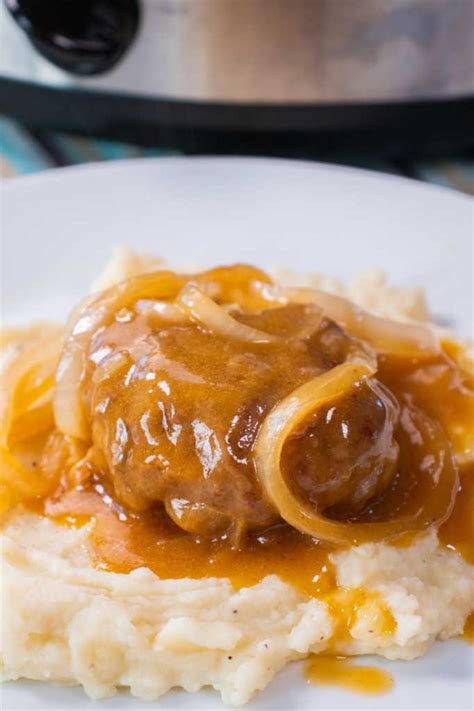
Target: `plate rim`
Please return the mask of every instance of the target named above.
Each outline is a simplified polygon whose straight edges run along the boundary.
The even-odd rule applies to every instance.
[[[143,156],[139,157],[87,162],[73,165],[53,167],[28,174],[14,176],[0,182],[0,192],[6,197],[17,188],[34,185],[39,182],[53,182],[64,177],[80,175],[88,172],[103,173],[111,173],[130,168],[137,169],[144,165],[165,167],[175,165],[197,164],[222,165],[242,165],[259,169],[269,167],[294,168],[328,174],[351,177],[355,180],[374,180],[400,188],[411,189],[428,194],[435,194],[465,204],[471,204],[474,211],[474,197],[450,187],[426,182],[413,178],[371,169],[328,162],[272,157],[229,155],[225,156],[201,155],[199,156]]]

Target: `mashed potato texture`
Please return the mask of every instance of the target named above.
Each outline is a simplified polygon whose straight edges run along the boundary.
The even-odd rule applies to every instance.
[[[269,576],[258,584],[235,592],[227,579],[161,580],[145,568],[126,575],[93,569],[87,553],[87,527],[73,531],[31,514],[16,514],[5,527],[2,545],[2,589],[3,621],[1,659],[4,680],[26,678],[80,685],[95,699],[113,694],[117,687],[128,687],[133,695],[150,700],[177,686],[192,692],[209,685],[220,692],[225,703],[243,705],[288,662],[325,649],[348,654],[379,654],[391,659],[410,659],[424,653],[437,638],[444,639],[461,633],[474,598],[474,570],[455,552],[438,548],[436,534],[425,535],[409,548],[395,548],[382,544],[366,544],[333,556],[339,586],[349,595],[352,590],[364,590],[364,601],[351,620],[346,620],[349,633],[344,639],[337,632],[340,624],[323,601],[306,598],[276,576]],[[386,605],[396,621],[394,632],[388,635],[379,623]]]

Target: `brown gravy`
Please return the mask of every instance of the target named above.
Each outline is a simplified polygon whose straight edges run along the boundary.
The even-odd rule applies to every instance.
[[[447,547],[458,551],[468,563],[474,564],[474,465],[470,465],[462,468],[460,475],[460,489],[457,495],[453,511],[451,515],[445,523],[440,527],[439,532],[440,541]]]
[[[379,695],[389,692],[393,686],[393,678],[389,673],[382,669],[376,667],[354,664],[349,658],[338,656],[313,655],[306,664],[305,671],[305,676],[308,682],[313,685],[332,686],[356,693],[368,695]]]
[[[336,547],[302,534],[280,521],[259,531],[249,532],[243,544],[236,547],[224,536],[211,540],[185,532],[173,523],[160,506],[138,513],[119,505],[114,499],[109,484],[98,475],[94,475],[84,486],[70,487],[64,484],[51,496],[38,504],[45,514],[71,525],[81,525],[93,517],[95,524],[90,538],[98,566],[118,572],[128,572],[140,566],[147,566],[161,577],[216,577],[229,578],[236,587],[252,585],[269,574],[276,574],[306,594],[317,595],[335,586],[328,556]],[[382,381],[388,383],[400,398],[410,395],[424,400],[432,413],[445,417],[443,404],[451,412],[450,399],[458,400],[458,392],[450,388],[445,373],[447,367],[444,361],[427,363],[381,364]],[[473,562],[474,467],[470,465],[461,471],[461,485],[455,496],[455,505],[450,517],[440,528],[440,538],[444,546],[456,549],[468,560]],[[395,490],[393,500],[379,502],[379,509],[398,506]],[[365,512],[366,519],[378,518],[381,512],[375,507]],[[433,371],[437,368],[444,374],[440,382],[433,381]],[[412,496],[423,497],[423,487],[412,489]],[[467,431],[470,415],[466,410],[463,426]],[[397,542],[402,545],[412,539],[411,533]],[[461,414],[457,411],[457,423]]]

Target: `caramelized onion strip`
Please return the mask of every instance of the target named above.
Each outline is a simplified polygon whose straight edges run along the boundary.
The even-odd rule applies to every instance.
[[[188,281],[193,281],[200,285],[215,287],[220,302],[230,304],[237,304],[243,308],[258,310],[268,307],[268,303],[260,295],[257,287],[272,286],[272,280],[265,272],[253,266],[245,264],[237,264],[232,266],[217,267],[189,278]]]
[[[37,468],[30,466],[29,457],[21,457],[21,450],[37,449],[37,440],[43,441],[53,425],[52,401],[54,374],[59,357],[63,338],[62,330],[52,326],[44,326],[42,336],[30,329],[23,340],[20,333],[17,340],[19,349],[15,356],[10,360],[2,374],[0,408],[0,512],[4,512],[21,498],[30,498],[43,494],[48,490],[50,483]]]
[[[0,446],[0,484],[6,487],[13,495],[18,495],[22,498],[31,498],[46,493],[51,483],[46,481],[41,472],[22,466],[17,458],[9,451]]]
[[[0,446],[8,450],[11,442],[28,439],[50,429],[53,423],[52,416],[52,402],[54,375],[61,349],[63,334],[56,328],[52,335],[34,340],[32,344],[23,348],[2,373],[2,383],[0,405]]]
[[[277,337],[239,322],[194,284],[188,283],[182,290],[178,296],[176,302],[183,312],[194,321],[209,329],[212,333],[247,342],[263,344],[275,342]]]
[[[379,353],[403,356],[424,357],[440,352],[440,343],[435,333],[429,328],[421,324],[399,322],[373,315],[344,298],[319,290],[311,288],[284,289],[284,294],[288,302],[307,303],[313,303],[322,308],[326,316],[335,321],[342,326],[352,335],[365,340]]]
[[[325,541],[346,545],[360,543],[366,540],[382,540],[426,525],[440,522],[448,516],[452,506],[457,483],[457,473],[448,446],[444,452],[439,470],[434,475],[433,491],[419,511],[392,520],[362,523],[331,520],[326,517],[307,501],[293,492],[284,477],[281,466],[281,457],[285,441],[305,419],[323,406],[347,394],[363,379],[371,375],[371,367],[364,363],[355,361],[342,364],[301,386],[274,407],[265,420],[259,433],[254,450],[254,461],[257,475],[265,493],[284,520],[299,531]],[[437,454],[439,442],[432,440],[433,452]],[[439,505],[433,506],[432,497],[438,497]]]
[[[186,322],[186,317],[176,303],[162,300],[140,300],[137,304],[136,308],[140,313],[144,313],[147,317],[151,318],[156,317],[159,323],[168,323],[173,324],[184,322]]]
[[[53,404],[56,425],[63,433],[80,439],[87,439],[89,435],[89,425],[81,398],[80,389],[86,372],[87,352],[91,339],[96,332],[110,323],[119,310],[132,306],[138,299],[169,299],[174,298],[186,278],[169,271],[161,271],[141,275],[122,282],[89,301],[80,312],[72,327],[63,349],[57,371]]]

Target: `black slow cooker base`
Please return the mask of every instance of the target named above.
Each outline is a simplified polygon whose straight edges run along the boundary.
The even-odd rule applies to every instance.
[[[42,132],[61,131],[133,143],[145,146],[179,150],[189,154],[210,153],[263,155],[318,158],[324,160],[357,159],[359,155],[402,160],[407,154],[412,158],[430,158],[474,151],[474,98],[387,104],[331,105],[297,105],[287,106],[208,104],[160,100],[130,96],[77,90],[54,89],[35,84],[0,78],[0,112],[17,120],[31,129]]]

